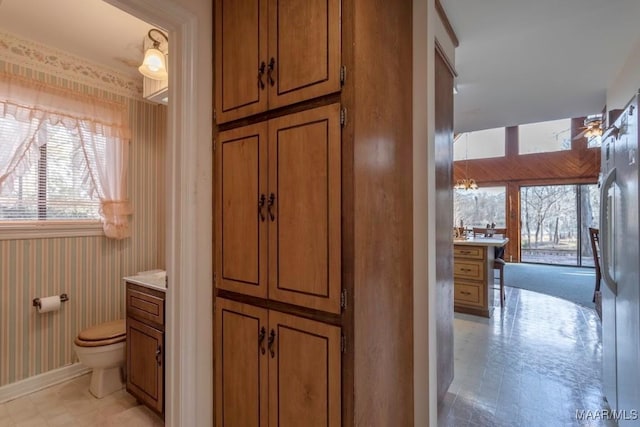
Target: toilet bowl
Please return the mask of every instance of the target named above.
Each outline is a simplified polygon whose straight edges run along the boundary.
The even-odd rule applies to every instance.
[[[93,370],[89,390],[94,397],[101,398],[123,388],[124,384],[125,343],[126,337],[125,320],[123,319],[92,326],[80,332],[74,342],[74,349],[81,363]]]

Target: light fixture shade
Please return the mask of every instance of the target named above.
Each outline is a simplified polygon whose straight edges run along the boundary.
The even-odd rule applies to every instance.
[[[165,56],[158,48],[150,48],[146,50],[144,59],[142,65],[138,69],[140,73],[149,78],[157,80],[164,80],[168,77],[166,65]]]

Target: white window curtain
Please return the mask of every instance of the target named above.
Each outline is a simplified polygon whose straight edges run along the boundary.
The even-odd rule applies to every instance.
[[[124,104],[114,102],[20,77],[0,72],[0,120],[10,118],[15,125],[0,130],[0,192],[13,190],[13,183],[38,161],[41,145],[47,142],[36,136],[45,124],[62,125],[73,134],[74,166],[83,171],[83,178],[92,194],[100,199],[100,213],[105,235],[115,239],[122,239],[130,236],[128,216],[132,213],[126,190],[130,133],[127,108]]]

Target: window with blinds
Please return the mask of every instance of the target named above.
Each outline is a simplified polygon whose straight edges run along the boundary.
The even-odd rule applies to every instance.
[[[46,122],[36,134],[40,146],[38,158],[32,161],[27,172],[14,179],[11,188],[4,188],[0,194],[0,221],[49,221],[72,220],[99,220],[99,198],[91,196],[91,182],[86,182],[81,161],[78,157],[84,155],[75,140],[79,137],[61,125],[52,125]],[[10,116],[0,119],[0,126],[5,130],[15,124]],[[104,141],[97,138],[97,144],[102,146],[97,150],[104,157],[105,150]]]

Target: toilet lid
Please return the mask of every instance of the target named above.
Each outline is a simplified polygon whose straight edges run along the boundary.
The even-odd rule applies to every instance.
[[[107,322],[93,326],[82,331],[78,335],[78,340],[85,341],[99,341],[110,340],[122,337],[126,335],[125,319],[121,319],[119,320]]]

